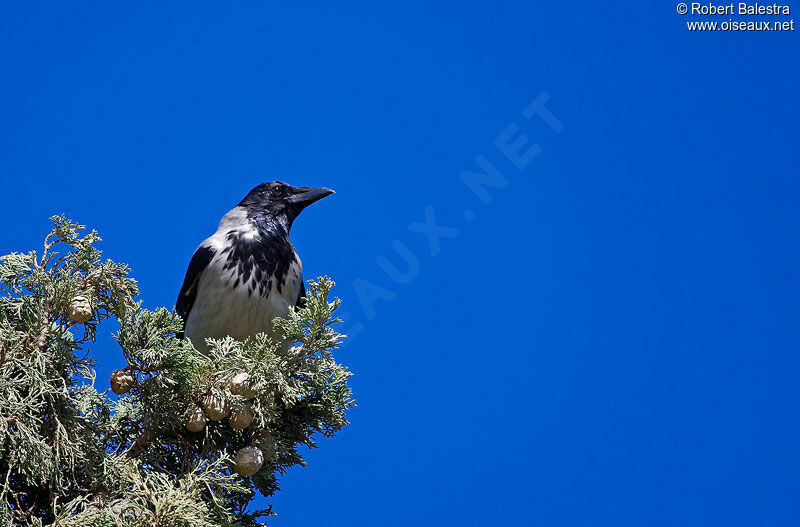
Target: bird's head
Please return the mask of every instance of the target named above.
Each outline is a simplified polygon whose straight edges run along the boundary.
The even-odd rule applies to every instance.
[[[288,220],[287,227],[291,225],[300,212],[309,205],[335,192],[331,189],[320,187],[297,187],[278,181],[261,184],[252,189],[238,205],[247,209],[248,213],[260,216],[269,216],[281,220]]]

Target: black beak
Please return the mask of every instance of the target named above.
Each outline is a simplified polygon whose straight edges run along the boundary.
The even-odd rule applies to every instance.
[[[289,197],[289,202],[302,208],[304,208],[313,203],[323,198],[335,193],[333,190],[322,187],[318,188],[308,187],[295,187],[293,196]]]

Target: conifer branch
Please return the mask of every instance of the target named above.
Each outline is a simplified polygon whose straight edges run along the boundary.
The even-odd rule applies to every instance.
[[[97,233],[58,215],[40,253],[14,253],[0,257],[0,525],[51,525],[61,527],[158,525],[164,527],[254,526],[273,509],[247,512],[247,506],[257,492],[270,497],[277,489],[277,477],[294,465],[304,465],[298,446],[315,447],[314,434],[332,435],[347,424],[346,411],[354,406],[347,380],[351,373],[332,358],[343,336],[334,330],[339,299],[327,300],[334,283],[326,278],[310,282],[306,306],[274,322],[278,342],[261,333],[242,343],[229,338],[213,340],[203,354],[175,335],[183,330],[183,321],[170,309],[145,310],[136,299],[139,291],[126,266],[100,257]],[[100,324],[107,319],[117,319],[120,329],[114,336],[127,363],[111,380],[118,399],[94,389],[94,360],[90,350]],[[294,341],[299,344],[285,351],[281,341]]]

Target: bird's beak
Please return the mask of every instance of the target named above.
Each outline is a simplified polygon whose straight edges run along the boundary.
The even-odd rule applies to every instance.
[[[335,193],[333,190],[322,187],[318,188],[308,187],[295,187],[295,193],[288,200],[293,204],[304,208],[313,203],[323,198]]]

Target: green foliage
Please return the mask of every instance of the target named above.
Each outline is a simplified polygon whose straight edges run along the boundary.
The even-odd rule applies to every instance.
[[[328,301],[333,282],[326,278],[310,282],[306,307],[292,311],[286,319],[276,319],[271,334],[263,333],[241,342],[228,338],[208,341],[208,349],[200,353],[189,341],[175,338],[184,321],[167,309],[146,310],[135,299],[139,292],[125,265],[102,259],[95,230],[81,237],[82,227],[62,217],[53,217],[54,229],[46,238],[42,252],[14,253],[0,258],[0,525],[115,526],[200,526],[259,525],[258,519],[271,513],[271,509],[249,513],[246,508],[257,492],[270,497],[278,488],[277,476],[296,464],[303,465],[300,447],[315,447],[315,435],[332,436],[347,423],[345,411],[355,405],[346,381],[351,374],[331,355],[343,336],[333,329],[339,299]],[[123,374],[133,381],[128,391],[117,399],[94,388],[94,360],[86,348],[95,341],[98,324],[112,317],[121,325],[115,337],[128,364]],[[246,413],[253,421],[243,429],[234,429],[228,420],[208,421],[200,432],[187,430],[187,418],[211,400],[230,411]],[[235,473],[233,459],[242,447],[257,447],[265,457],[261,469],[249,478]],[[234,375],[247,372],[248,393],[235,389]],[[213,415],[207,406],[200,415]]]

